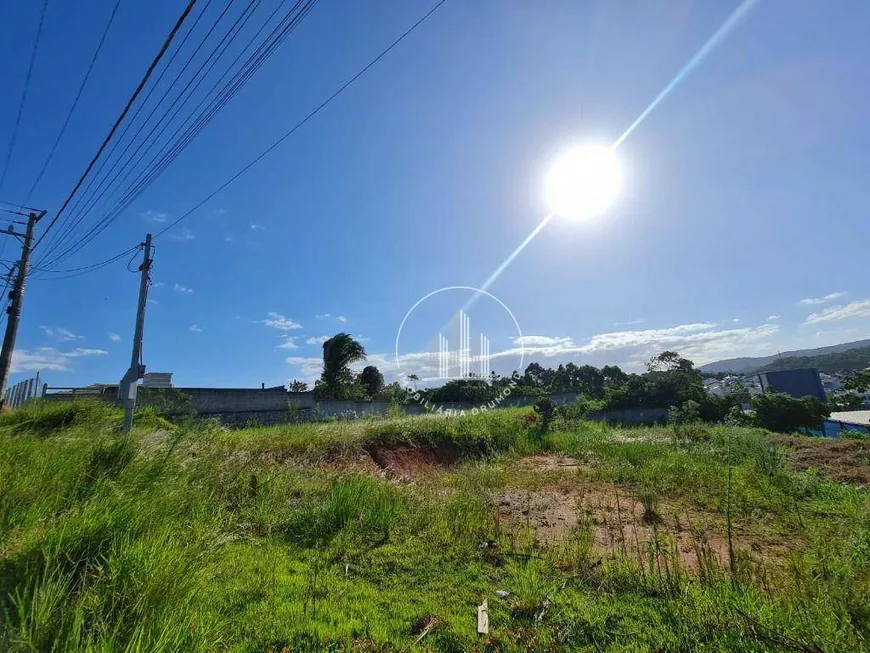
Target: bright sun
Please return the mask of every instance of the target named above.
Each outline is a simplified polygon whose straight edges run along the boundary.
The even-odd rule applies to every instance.
[[[581,219],[593,217],[605,211],[614,201],[621,185],[621,173],[616,156],[611,148],[595,145],[584,145],[572,149],[561,156],[552,167],[546,179],[545,192],[547,201],[553,214],[570,219]]]

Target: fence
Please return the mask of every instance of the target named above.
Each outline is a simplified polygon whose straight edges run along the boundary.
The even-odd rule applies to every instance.
[[[12,409],[19,407],[28,400],[36,397],[44,395],[46,386],[40,386],[40,376],[38,372],[35,377],[24,380],[8,388],[4,396],[4,401],[3,405]]]

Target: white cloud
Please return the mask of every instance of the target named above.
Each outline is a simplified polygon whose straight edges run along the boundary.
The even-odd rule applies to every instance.
[[[732,322],[736,324],[741,322],[741,319],[739,318],[734,318],[733,317]]]
[[[108,337],[112,342],[118,342],[122,339],[121,338],[118,334],[109,332]]]
[[[811,305],[822,304],[830,302],[835,300],[846,295],[846,292],[839,291],[841,292],[834,292],[819,298],[807,298],[800,300],[800,304]]]
[[[189,228],[185,227],[180,228],[169,232],[168,234],[171,239],[180,242],[185,242],[190,241],[194,239],[194,234]]]
[[[777,315],[771,315],[766,318],[766,321],[770,321],[770,322],[779,320],[781,316]]]
[[[571,337],[555,337],[532,335],[527,335],[514,338],[514,344],[525,346],[542,346],[546,347],[559,346],[566,344],[573,344]]]
[[[178,283],[174,283],[173,289],[177,292],[184,294],[189,294],[193,293],[193,289],[182,285]]]
[[[700,332],[709,332],[717,326],[711,322],[688,324],[662,329],[622,331],[593,335],[588,344],[582,347],[584,352],[588,352],[654,345],[677,343]]]
[[[265,231],[265,227],[262,225],[255,223],[251,223],[250,226],[250,230],[253,231]]]
[[[304,357],[290,356],[285,359],[285,362],[292,366],[299,368],[299,372],[300,380],[311,383],[319,378],[322,368],[322,359],[319,357]]]
[[[284,340],[282,344],[278,345],[278,348],[287,349],[297,349],[298,345],[295,343],[296,337],[292,337],[288,335],[283,335]]]
[[[151,284],[151,288],[155,289],[158,288],[159,288],[165,285],[164,282],[156,282]]]
[[[292,319],[275,312],[269,312],[266,319],[262,320],[262,323],[269,327],[278,329],[284,331],[303,328],[301,324],[296,323]]]
[[[311,345],[322,344],[329,340],[330,336],[324,336],[314,337],[310,337],[306,340],[306,344]]]
[[[615,326],[631,326],[641,324],[646,322],[646,318],[641,318],[637,319],[625,321],[615,322],[612,324]]]
[[[77,348],[72,351],[61,355],[68,357],[83,357],[103,355],[107,355],[109,353],[107,351],[100,349],[95,349]]]
[[[169,217],[168,213],[151,210],[147,210],[141,215],[145,220],[149,222],[161,224],[166,222]]]
[[[757,353],[758,344],[779,332],[777,324],[764,324],[759,326],[717,330],[715,324],[707,322],[681,325],[670,328],[613,332],[594,335],[585,343],[575,343],[571,338],[559,337],[546,341],[547,336],[532,336],[541,339],[541,344],[524,344],[523,351],[527,364],[534,356],[572,358],[584,358],[583,363],[596,364],[617,364],[631,368],[638,366],[650,357],[666,349],[675,350],[700,365],[724,356],[733,356],[743,353]],[[505,351],[492,352],[491,358],[517,357],[521,350],[516,347]]]
[[[853,301],[850,304],[830,307],[819,312],[809,315],[804,323],[808,324],[814,324],[822,322],[839,320],[851,318],[859,318],[870,317],[870,300]]]
[[[48,337],[52,338],[58,342],[64,342],[81,339],[85,336],[77,335],[64,328],[53,328],[43,325],[38,326]]]
[[[226,235],[224,238],[224,242],[229,243],[235,242],[234,241],[234,237],[231,235]]]
[[[345,316],[341,315],[340,315],[336,317],[337,321],[344,323],[347,322],[347,318]]]
[[[192,324],[189,328],[188,330],[195,333],[199,333],[203,331],[203,329],[197,324]]]
[[[148,300],[147,298],[147,304],[150,304],[155,305],[159,303],[157,300],[149,298]]]
[[[41,347],[34,350],[15,350],[12,356],[11,369],[12,373],[24,371],[57,371],[61,372],[72,371],[71,363],[74,358],[108,355],[107,351],[99,349],[89,349],[77,348],[68,352],[61,352],[52,347]]]
[[[330,317],[330,313],[326,313],[322,314],[316,314],[315,317],[318,321],[319,320],[325,319]]]

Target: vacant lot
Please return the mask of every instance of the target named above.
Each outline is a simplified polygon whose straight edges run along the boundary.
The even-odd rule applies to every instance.
[[[866,450],[841,452],[843,444],[794,438],[776,441],[763,432],[722,427],[622,428],[557,419],[546,434],[520,409],[463,418],[404,418],[228,431],[209,423],[175,428],[153,414],[140,415],[132,438],[118,435],[119,413],[84,402],[70,406],[31,407],[0,417],[0,651],[541,651],[867,651],[870,626],[870,502],[862,484]],[[490,634],[476,634],[477,605],[489,601]]]

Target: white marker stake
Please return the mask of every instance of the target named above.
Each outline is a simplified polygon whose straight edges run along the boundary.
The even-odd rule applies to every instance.
[[[485,598],[483,602],[477,609],[477,632],[480,634],[489,634],[488,602]]]

